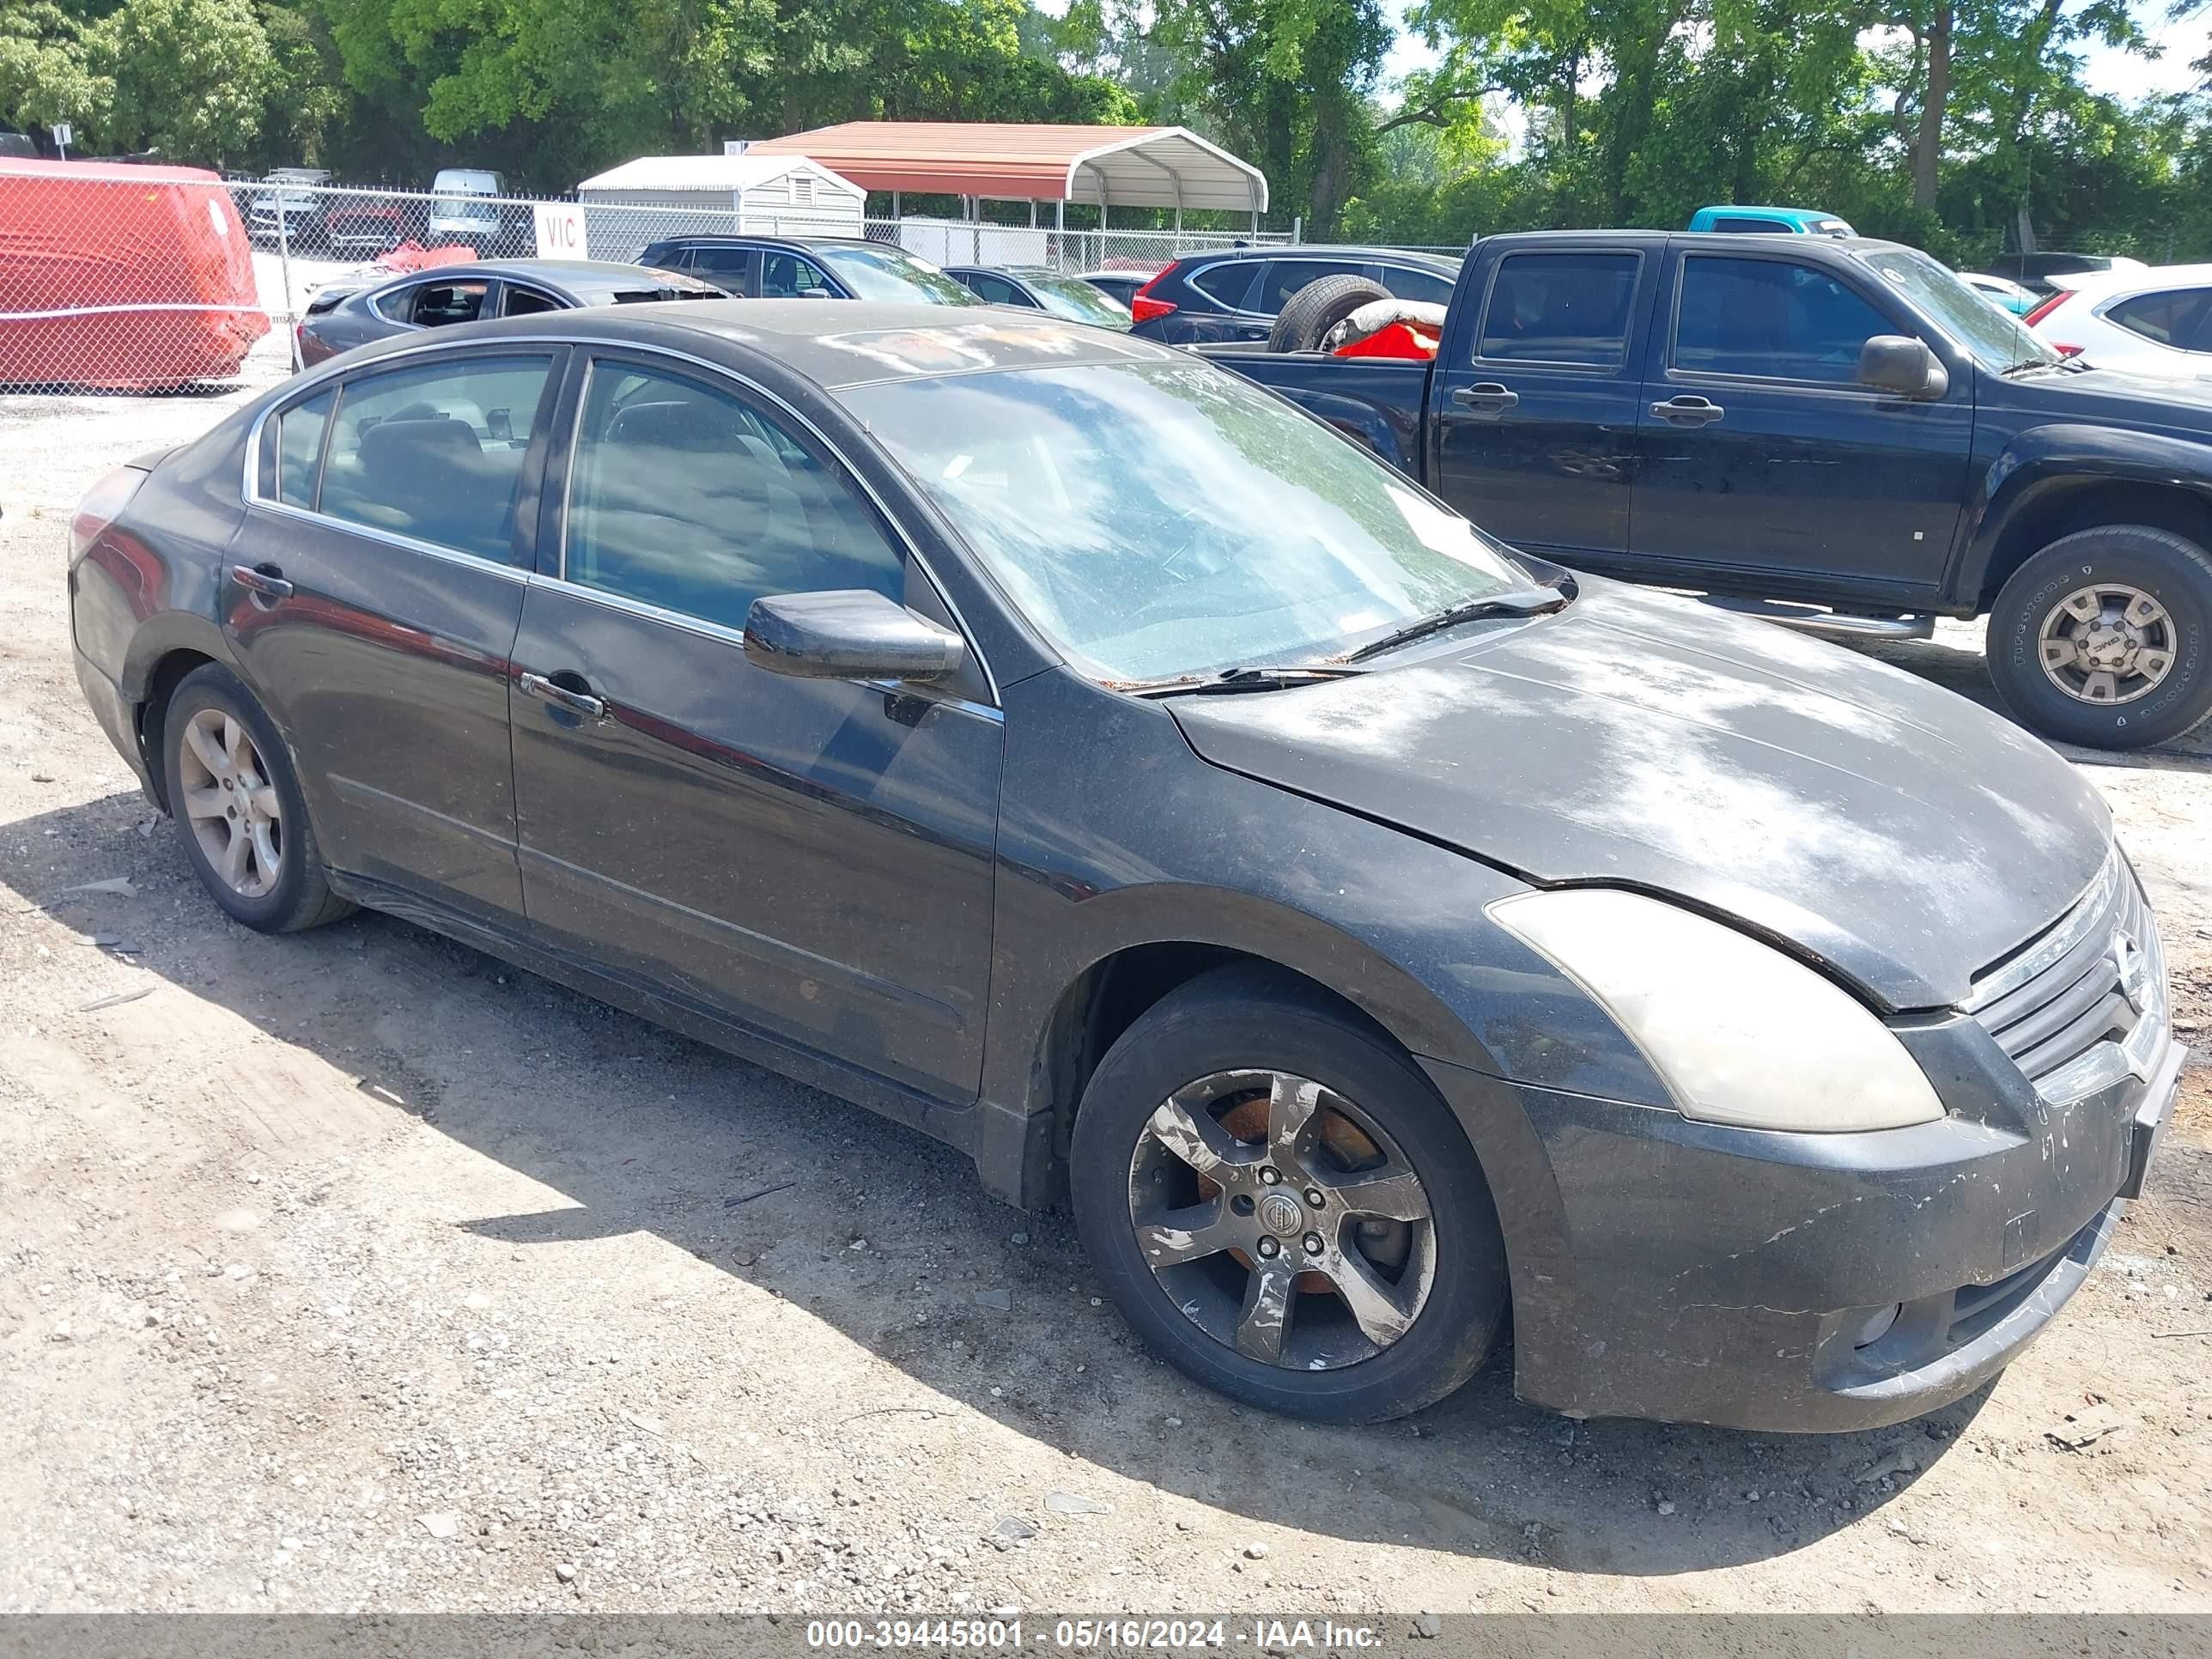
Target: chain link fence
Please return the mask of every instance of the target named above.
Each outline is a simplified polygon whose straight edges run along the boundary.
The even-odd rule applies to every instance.
[[[859,235],[898,245],[933,263],[1039,265],[1061,270],[1156,271],[1185,252],[1293,240],[1286,235],[1018,226],[923,218],[842,220],[817,213],[429,193],[343,187],[294,179],[216,180],[190,169],[121,165],[100,168],[0,171],[0,391],[154,390],[275,383],[295,368],[294,327],[317,300],[419,269],[491,258],[551,256],[635,262],[653,241],[687,234]]]

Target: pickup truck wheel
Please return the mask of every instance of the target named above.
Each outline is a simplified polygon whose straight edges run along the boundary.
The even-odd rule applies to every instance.
[[[2212,554],[2180,535],[2146,525],[2115,525],[2080,532],[2055,541],[2031,557],[2003,586],[1990,614],[1987,654],[1992,678],[2004,703],[2024,723],[2044,736],[2088,746],[2135,750],[2179,738],[2212,714]]]
[[[1270,331],[1267,346],[1271,353],[1316,350],[1328,331],[1358,308],[1376,300],[1391,298],[1389,289],[1369,279],[1348,273],[1319,278],[1292,295],[1284,306]]]
[[[1117,1307],[1152,1349],[1192,1377],[1237,1400],[1286,1414],[1336,1424],[1377,1422],[1419,1410],[1456,1389],[1489,1354],[1507,1312],[1506,1256],[1491,1194],[1464,1132],[1425,1078],[1389,1039],[1290,977],[1261,968],[1217,969],[1170,994],[1133,1024],[1104,1057],[1084,1092],[1069,1153],[1072,1207],[1087,1254]]]

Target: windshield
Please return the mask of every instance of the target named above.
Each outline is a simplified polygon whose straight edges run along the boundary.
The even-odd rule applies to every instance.
[[[842,279],[856,297],[864,300],[969,306],[981,303],[965,287],[933,265],[890,245],[814,244],[809,249]]]
[[[1055,368],[877,383],[839,394],[939,506],[1030,621],[1093,678],[1123,683],[1182,677],[1240,665],[1291,665],[1341,653],[1439,609],[1528,586],[1529,578],[1476,531],[1370,455],[1246,381],[1195,362]]]
[[[1936,319],[1952,340],[1966,350],[1983,368],[1996,373],[2023,364],[2052,364],[2061,361],[2059,355],[2035,337],[2010,314],[1994,307],[1931,257],[1914,250],[1889,247],[1863,255],[1866,264]]]
[[[1066,319],[1126,331],[1133,325],[1133,317],[1127,307],[1083,279],[1051,274],[1025,274],[1022,279],[1045,311]]]

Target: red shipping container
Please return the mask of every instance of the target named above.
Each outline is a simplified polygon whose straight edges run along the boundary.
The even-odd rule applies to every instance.
[[[0,159],[0,385],[58,384],[113,388],[173,386],[234,375],[246,353],[270,326],[258,295],[250,243],[230,192],[216,173],[204,169],[127,164]]]

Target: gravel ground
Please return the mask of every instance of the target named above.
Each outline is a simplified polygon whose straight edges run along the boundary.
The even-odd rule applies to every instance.
[[[1356,1431],[1301,1427],[1233,1407],[1152,1361],[1098,1297],[1064,1217],[1018,1215],[981,1196],[963,1160],[919,1137],[395,921],[366,915],[312,935],[267,940],[226,921],[81,706],[70,667],[62,577],[67,508],[109,465],[204,428],[225,398],[0,398],[0,1609],[1280,1610],[1352,1615],[1431,1610],[2199,1610],[2211,1607],[2212,1066],[2192,1065],[2169,1148],[2102,1268],[2049,1334],[1990,1389],[1923,1422],[1858,1437],[1780,1437],[1551,1417],[1514,1402],[1504,1362],[1413,1422]],[[2159,755],[2074,757],[2112,802],[2160,911],[2182,1021],[2201,1045],[2212,988],[2212,749],[2201,739]],[[1884,653],[1977,697],[1989,695],[1968,629]]]

